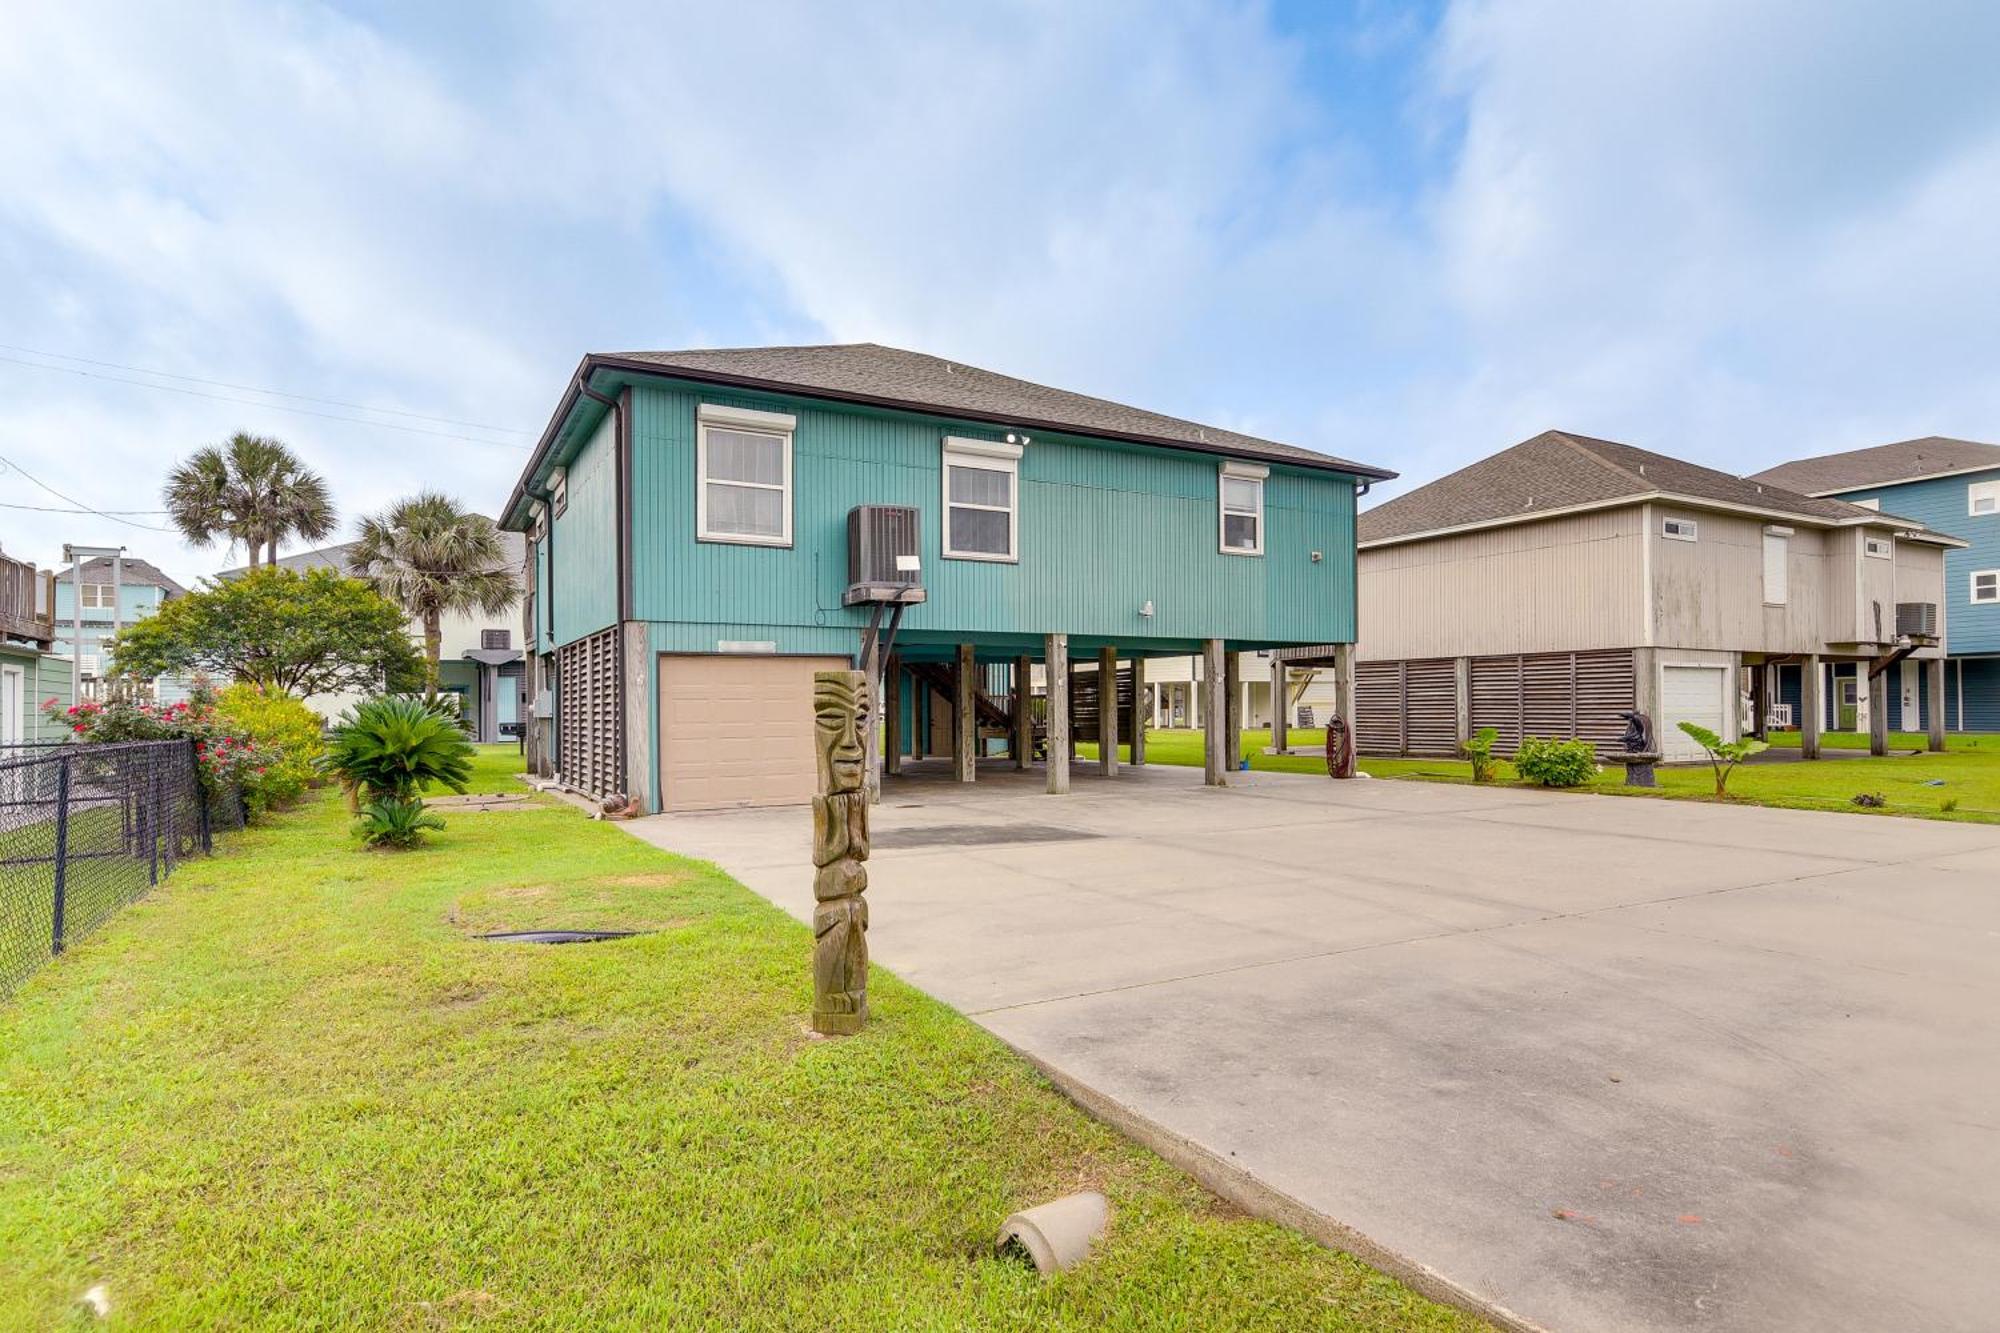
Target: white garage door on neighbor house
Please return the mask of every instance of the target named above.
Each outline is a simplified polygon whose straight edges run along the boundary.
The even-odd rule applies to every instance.
[[[1730,671],[1722,666],[1667,665],[1663,667],[1661,687],[1662,717],[1660,725],[1656,728],[1664,757],[1669,760],[1700,760],[1705,751],[1680,729],[1680,722],[1691,722],[1722,735],[1727,736],[1725,688]]]

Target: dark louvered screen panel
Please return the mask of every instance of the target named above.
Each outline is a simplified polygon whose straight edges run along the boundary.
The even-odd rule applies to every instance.
[[[600,799],[623,790],[622,729],[617,709],[618,631],[613,626],[558,649],[557,716],[559,775],[571,785]]]
[[[1486,727],[1493,727],[1497,733],[1495,752],[1508,756],[1517,748],[1522,735],[1522,665],[1519,656],[1474,658],[1470,663],[1471,727],[1474,733]]]
[[[1575,735],[1574,658],[1570,653],[1524,655],[1521,660],[1522,731],[1525,736],[1560,739]]]
[[[1405,664],[1404,686],[1405,753],[1417,756],[1452,756],[1459,752],[1456,663],[1454,658],[1409,661]]]
[[[1601,755],[1620,751],[1626,723],[1616,714],[1636,708],[1636,676],[1632,650],[1623,649],[1576,653],[1576,735],[1592,741]]]
[[[1354,714],[1355,740],[1357,750],[1364,753],[1394,755],[1402,752],[1402,674],[1404,662],[1360,662],[1355,669],[1356,695]]]
[[[1099,672],[1072,672],[1070,684],[1072,738],[1078,741],[1096,743],[1099,739]],[[1121,723],[1130,718],[1134,685],[1131,667],[1127,664],[1117,667],[1115,674],[1116,705],[1120,710]],[[1125,726],[1121,724],[1121,740],[1129,741]],[[1207,696],[1202,694],[1204,705]]]
[[[1625,723],[1615,714],[1635,707],[1635,674],[1631,649],[1478,658],[1471,662],[1472,728],[1494,727],[1498,733],[1495,752],[1511,756],[1523,735],[1557,739],[1577,737],[1590,740],[1601,755],[1619,749]]]

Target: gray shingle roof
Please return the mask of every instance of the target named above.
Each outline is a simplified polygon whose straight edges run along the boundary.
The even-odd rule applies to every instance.
[[[595,358],[605,362],[767,388],[1039,428],[1184,446],[1205,452],[1350,472],[1365,477],[1388,478],[1394,473],[1330,455],[1022,380],[930,355],[869,343],[810,346],[633,352]]]
[[[171,577],[149,562],[135,557],[127,556],[122,559],[120,578],[125,585],[160,587],[170,597],[183,595],[187,590]],[[89,583],[110,583],[113,561],[108,557],[93,557],[83,562],[82,575],[83,581]],[[72,578],[70,567],[65,566],[57,574],[59,581],[67,582]]]
[[[1814,498],[1612,441],[1557,431],[1548,431],[1387,502],[1359,516],[1358,538],[1364,544],[1438,530],[1531,517],[1549,511],[1663,493],[1833,522],[1882,516],[1840,500]]]
[[[1936,436],[1927,436],[1873,447],[1791,461],[1757,474],[1753,479],[1773,483],[1810,495],[1883,485],[1912,478],[2000,468],[2000,445]]]

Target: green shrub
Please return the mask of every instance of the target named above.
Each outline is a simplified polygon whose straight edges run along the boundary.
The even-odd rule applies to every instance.
[[[1598,768],[1593,744],[1584,740],[1565,740],[1528,737],[1523,739],[1513,759],[1514,767],[1523,779],[1549,787],[1575,787],[1590,783]]]
[[[256,809],[281,807],[297,800],[317,776],[317,763],[325,751],[322,720],[301,701],[283,692],[243,682],[223,690],[217,701],[217,713],[234,730],[249,736],[263,762],[246,794]]]
[[[1959,798],[1955,797],[1943,798],[1940,802],[1940,811],[1944,813],[1950,813],[1956,811],[1959,805]]]
[[[370,698],[341,715],[319,767],[337,777],[363,804],[383,798],[416,799],[429,784],[465,792],[474,752],[457,720],[417,698],[384,695]]]
[[[63,710],[52,698],[42,708],[51,723],[68,727],[73,743],[88,744],[133,741],[191,741],[199,781],[207,799],[234,799],[239,793],[251,813],[261,812],[267,804],[261,797],[261,785],[272,758],[244,729],[219,713],[214,692],[199,678],[188,699],[165,705],[123,694],[104,701],[85,700]]]
[[[1476,734],[1461,744],[1461,750],[1470,760],[1472,780],[1476,783],[1485,783],[1491,781],[1497,769],[1497,762],[1492,754],[1498,735],[1497,728],[1481,727]]]
[[[419,799],[385,797],[368,803],[360,810],[356,828],[357,834],[367,845],[384,848],[408,848],[420,844],[425,830],[442,830],[446,825],[439,816],[426,810]]]
[[[1709,756],[1715,777],[1715,796],[1726,797],[1728,779],[1735,766],[1750,756],[1769,749],[1767,742],[1749,736],[1732,742],[1726,742],[1716,733],[1695,723],[1683,721],[1679,725],[1680,729],[1702,746]]]

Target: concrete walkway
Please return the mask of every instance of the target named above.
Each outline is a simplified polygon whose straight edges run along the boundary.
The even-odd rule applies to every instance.
[[[893,783],[877,815],[871,891],[874,958],[987,1026],[1085,1094],[1102,1096],[1380,1247],[1531,1323],[1558,1329],[1992,1329],[2000,1312],[2000,827],[1410,783],[1256,774],[1227,792],[1201,788],[1197,771],[1154,766],[1109,782],[1080,773],[1070,798],[1041,795],[1038,776],[986,770],[972,789],[929,777]],[[795,808],[635,821],[630,830],[665,848],[712,859],[799,917],[810,913],[808,815]]]

